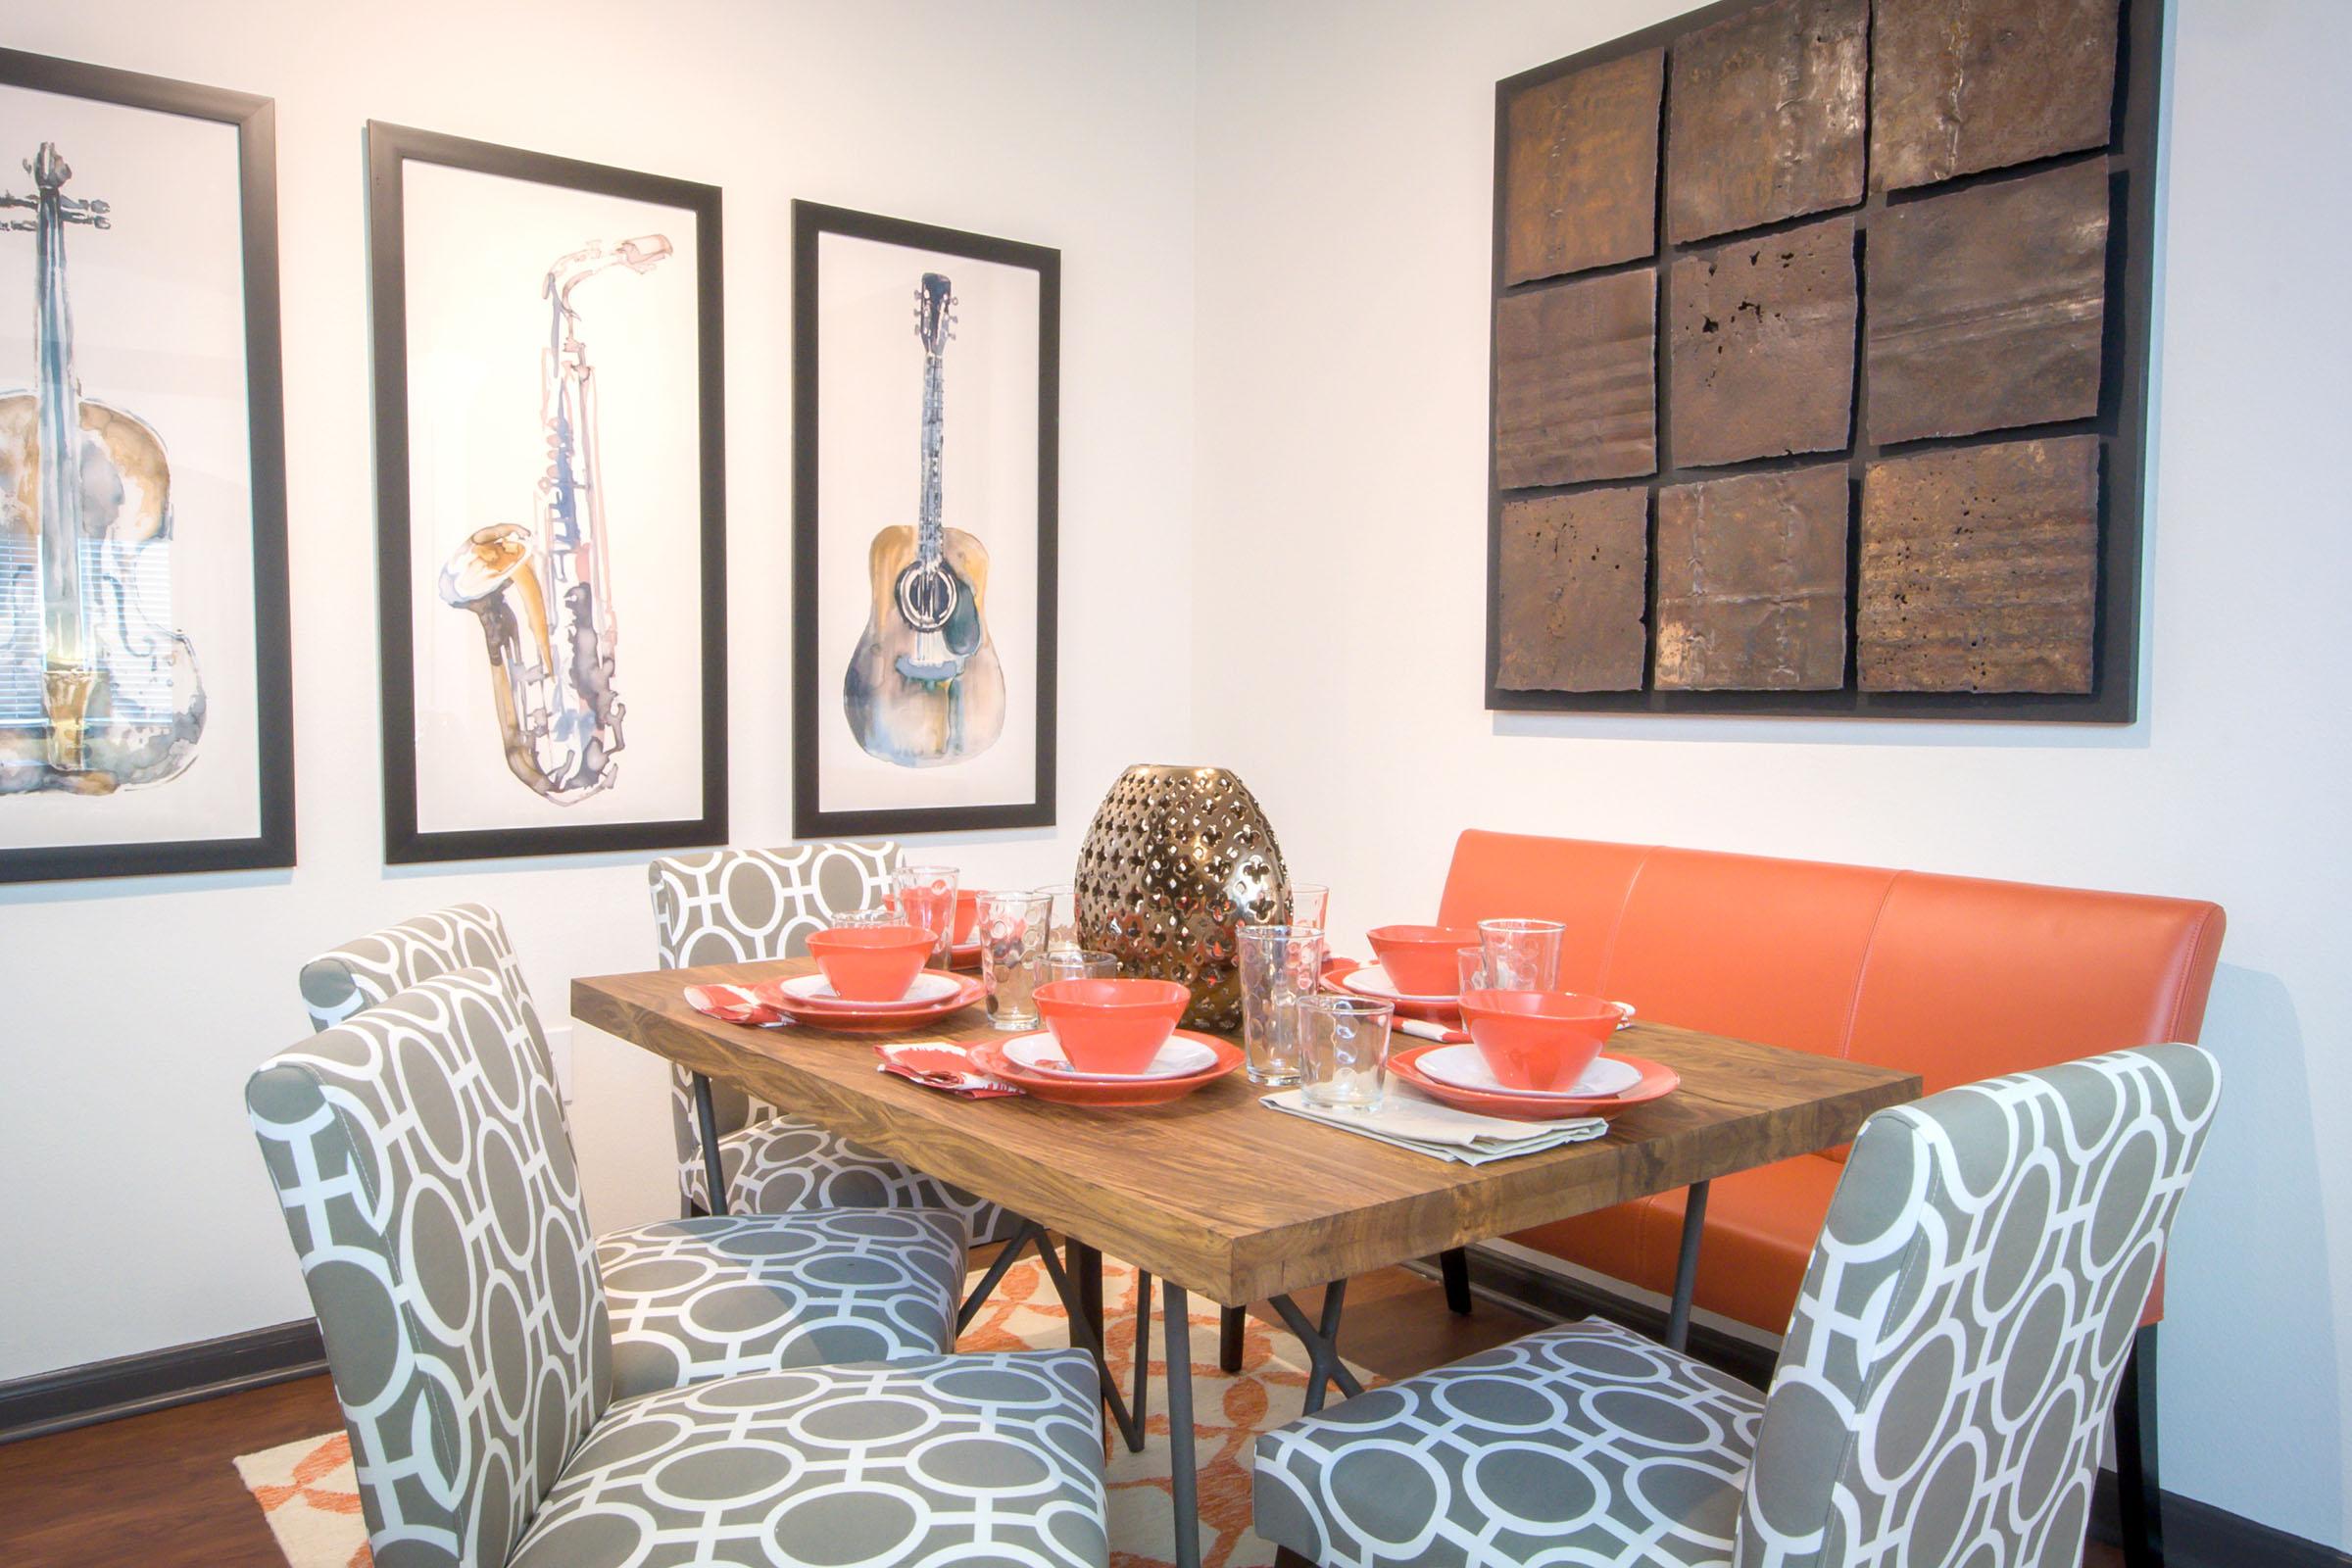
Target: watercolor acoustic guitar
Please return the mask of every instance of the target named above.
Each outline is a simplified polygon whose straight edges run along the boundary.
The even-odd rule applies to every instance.
[[[922,767],[957,762],[985,752],[1002,734],[1006,707],[1003,671],[983,615],[989,559],[980,540],[942,521],[943,355],[954,326],[950,279],[927,271],[917,288],[915,313],[926,361],[922,415],[920,526],[894,525],[878,532],[869,549],[871,606],[868,624],[845,673],[844,704],[849,724],[864,752],[902,766]]]
[[[108,203],[63,195],[73,171],[51,142],[24,166],[34,181],[34,195],[0,194],[0,209],[30,209],[32,219],[0,221],[0,229],[34,232],[36,252],[35,384],[31,390],[0,394],[0,795],[44,791],[91,796],[163,783],[191,765],[205,721],[206,700],[191,641],[171,624],[172,516],[168,460],[161,436],[137,415],[81,394],[75,370],[64,240],[68,226],[111,227]]]

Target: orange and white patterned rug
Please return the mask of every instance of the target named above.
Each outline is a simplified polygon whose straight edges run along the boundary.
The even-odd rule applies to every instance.
[[[1196,1300],[1190,1314],[1202,1568],[1267,1568],[1274,1550],[1250,1530],[1250,1461],[1253,1437],[1298,1415],[1305,1384],[1305,1353],[1291,1335],[1249,1317],[1242,1372],[1228,1377],[1216,1368],[1218,1314],[1214,1305]],[[264,1510],[289,1568],[365,1568],[370,1560],[346,1437],[340,1432],[237,1458],[237,1471]],[[1154,1312],[1146,1449],[1134,1454],[1112,1434],[1107,1472],[1112,1568],[1152,1568],[1173,1561],[1163,1333]],[[966,1351],[1059,1348],[1068,1344],[1066,1317],[1040,1264],[1032,1257],[1010,1269],[957,1347]],[[1106,1351],[1123,1389],[1131,1391],[1135,1341],[1136,1275],[1125,1265],[1105,1260]]]

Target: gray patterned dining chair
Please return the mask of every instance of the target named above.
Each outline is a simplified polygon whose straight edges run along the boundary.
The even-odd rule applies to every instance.
[[[1254,1514],[1260,1536],[1325,1568],[1590,1562],[1663,1568],[1824,1568],[1894,1561],[1920,1568],[2075,1568],[2081,1559],[2106,1418],[2177,1209],[2197,1161],[2219,1097],[2218,1065],[2196,1047],[2165,1044],[1985,1081],[1873,1115],[1851,1148],[1767,1395],[1597,1318],[1556,1328],[1353,1398],[1260,1437],[1255,1449]]]
[[[624,1396],[744,1370],[941,1353],[953,1348],[966,1251],[963,1220],[950,1211],[911,1207],[807,1207],[789,1216],[660,1223],[608,1233],[596,1247],[610,1302],[617,1391]],[[348,1025],[421,984],[464,971],[488,974],[510,1002],[535,1075],[552,1086],[555,1080],[541,1023],[500,917],[485,906],[464,904],[368,934],[310,960],[301,971],[301,989],[316,1029]],[[569,1145],[558,1100],[552,1134]]]
[[[648,869],[662,967],[674,968],[804,956],[808,938],[840,915],[875,906],[893,887],[901,852],[894,842],[803,843],[776,849],[726,849],[654,859]],[[728,1212],[781,1213],[815,1204],[849,1207],[922,1206],[963,1214],[975,1243],[1004,1239],[1019,1223],[992,1203],[842,1138],[744,1091],[713,1080],[711,1087]],[[708,1187],[689,1072],[673,1065],[671,1106],[682,1197],[688,1212],[708,1211]]]
[[[521,1006],[495,971],[469,967],[425,980],[264,1063],[247,1084],[246,1104],[320,1323],[374,1560],[384,1568],[671,1568],[675,1565],[1015,1561],[1086,1568],[1107,1558],[1097,1370],[1081,1351],[1024,1351],[724,1373],[687,1387],[623,1397],[614,1381],[617,1295],[591,1240],[560,1102]],[[711,1285],[693,1314],[706,1331],[742,1331],[739,1360],[752,1361],[760,1303],[740,1314],[741,1286]],[[744,1232],[775,1220],[669,1221],[673,1236]],[[912,1229],[915,1213],[864,1215]]]

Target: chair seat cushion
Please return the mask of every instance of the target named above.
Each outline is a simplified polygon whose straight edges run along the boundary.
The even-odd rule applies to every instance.
[[[567,1463],[510,1561],[511,1568],[663,1568],[686,1564],[789,1565],[855,1562],[876,1568],[921,1563],[991,1562],[1101,1567],[1107,1555],[1099,1384],[1093,1364],[1082,1351],[1051,1350],[969,1355],[746,1375],[614,1403]]]
[[[999,1239],[1012,1228],[1002,1209],[956,1187],[845,1140],[808,1120],[786,1114],[756,1122],[720,1137],[721,1161],[730,1213],[778,1214],[812,1208],[925,1208],[951,1211],[963,1217],[973,1243]],[[710,1209],[705,1166],[699,1154],[680,1163],[681,1187],[689,1204],[704,1210]]]
[[[1592,1319],[1541,1332],[1418,1377],[1378,1388],[1259,1437],[1255,1449],[1254,1511],[1258,1535],[1329,1568],[1414,1564],[1445,1568],[1530,1562],[1643,1565],[1647,1568],[1714,1568],[1728,1564],[1762,1405],[1758,1392],[1613,1324]]]
[[[668,1390],[708,1379],[829,1363],[894,1361],[951,1350],[965,1260],[964,1219],[955,1213],[915,1208],[831,1208],[777,1215],[734,1215],[661,1222],[606,1235],[596,1245],[612,1332],[615,1398]]]

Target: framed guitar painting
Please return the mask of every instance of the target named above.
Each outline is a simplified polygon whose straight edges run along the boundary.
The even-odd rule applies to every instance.
[[[803,202],[794,204],[795,570],[794,598],[795,835],[805,838],[1051,825],[1054,820],[1059,253],[1054,250]]]
[[[295,856],[272,104],[264,97],[0,49],[0,882],[289,867]]]

